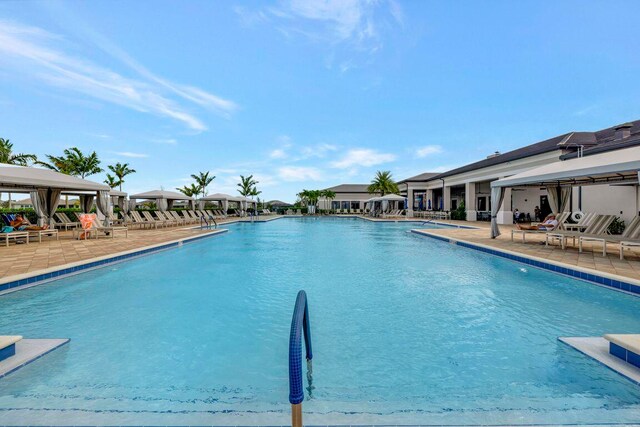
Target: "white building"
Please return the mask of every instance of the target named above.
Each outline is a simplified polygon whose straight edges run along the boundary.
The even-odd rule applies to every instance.
[[[333,200],[328,200],[325,198],[320,198],[318,202],[318,209],[323,210],[328,210],[345,209],[349,210],[358,209],[365,209],[365,201],[379,194],[378,193],[372,194],[368,192],[369,184],[342,184],[326,189],[334,192],[336,196]]]
[[[497,152],[482,160],[439,174],[426,173],[424,177],[416,176],[400,182],[404,184],[404,190],[409,202],[407,215],[412,216],[415,209],[455,210],[464,200],[468,221],[489,220],[491,207],[490,183],[495,180],[517,174],[535,167],[575,156],[584,156],[605,151],[635,146],[640,150],[640,120],[595,132],[572,132],[529,145],[503,154]],[[628,221],[640,211],[638,185],[599,185],[573,189],[570,210],[575,211],[595,212],[605,214],[615,214]],[[549,210],[546,188],[522,188],[506,189],[505,199],[498,214],[498,223],[508,224],[513,222],[513,210],[518,209],[521,213],[533,215],[536,205],[544,212]],[[416,201],[424,200],[421,206]]]

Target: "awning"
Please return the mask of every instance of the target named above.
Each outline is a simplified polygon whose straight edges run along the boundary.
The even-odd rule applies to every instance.
[[[147,192],[130,195],[130,199],[138,199],[155,200],[159,199],[172,200],[193,200],[193,198],[177,192],[162,190],[155,190]]]
[[[640,147],[632,147],[579,158],[556,162],[492,182],[490,187],[555,186],[574,186],[597,185],[612,183],[638,183],[638,174],[640,170]]]
[[[220,193],[216,193],[214,194],[208,195],[199,199],[201,201],[231,201],[238,202],[244,200],[242,197],[236,197],[228,194]]]

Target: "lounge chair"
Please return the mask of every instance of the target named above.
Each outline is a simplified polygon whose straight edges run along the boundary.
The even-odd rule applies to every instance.
[[[620,259],[623,260],[624,258],[624,249],[629,249],[633,247],[640,247],[640,239],[635,239],[637,240],[629,240],[621,241],[619,245],[620,245],[619,249],[620,253]]]
[[[525,243],[525,238],[527,234],[544,234],[550,231],[561,230],[560,225],[564,223],[569,216],[571,212],[564,212],[557,215],[556,220],[558,221],[558,225],[552,230],[527,230],[515,229],[511,230],[511,241],[514,241],[514,234],[521,234],[522,239],[522,243]]]
[[[133,223],[141,227],[150,227],[152,226],[157,229],[159,222],[154,220],[152,221],[147,220],[142,217],[139,211],[131,211],[130,214],[133,220]]]
[[[142,211],[142,216],[143,214],[144,219],[150,223],[156,223],[157,225],[164,226],[166,227],[168,223],[166,220],[161,220],[153,217],[149,211]]]
[[[165,213],[167,216],[171,216],[171,217],[176,220],[177,224],[180,224],[184,225],[188,222],[183,217],[178,214],[178,212],[174,211],[168,211]]]
[[[64,228],[66,232],[70,229],[74,229],[80,227],[80,222],[75,222],[70,220],[68,216],[65,213],[57,212],[54,215],[55,223],[55,227]]]
[[[596,216],[596,213],[586,213],[576,224],[572,224],[564,223],[564,229],[568,231],[584,231],[591,223]]]
[[[29,233],[29,237],[31,238],[33,237],[37,238],[39,243],[43,242],[42,241],[42,237],[44,236],[55,237],[56,240],[59,240],[59,237],[58,230],[54,228],[47,228],[49,229],[39,230],[24,230]]]
[[[545,244],[548,245],[550,240],[556,240],[560,241],[563,251],[566,247],[566,244],[569,238],[573,238],[573,244],[575,247],[575,240],[581,236],[594,235],[603,235],[613,221],[615,217],[614,215],[598,215],[583,233],[572,231],[555,231],[546,233],[546,237]]]
[[[602,255],[606,256],[607,243],[619,243],[625,241],[632,241],[640,238],[640,217],[636,216],[629,224],[621,235],[608,235],[604,234],[600,235],[581,235],[579,238],[579,252],[582,252],[583,244],[585,242],[598,242],[602,244]]]
[[[82,214],[85,215],[92,215],[90,227],[86,228],[77,229],[73,231],[74,238],[78,239],[83,238],[86,240],[92,236],[97,239],[101,234],[106,237],[116,238],[115,237],[116,232],[124,232],[126,237],[128,237],[128,228],[124,226],[104,226],[99,222],[94,214]]]
[[[178,221],[166,212],[159,211],[155,211],[156,215],[158,219],[166,221],[166,224],[171,225],[178,225]]]
[[[13,231],[9,232],[0,232],[0,239],[4,240],[7,247],[9,246],[9,241],[12,240],[16,242],[20,239],[24,238],[26,243],[28,244],[29,242],[29,232],[27,231]]]

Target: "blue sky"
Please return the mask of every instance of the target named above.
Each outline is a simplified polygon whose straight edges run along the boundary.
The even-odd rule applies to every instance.
[[[428,171],[441,171],[480,159],[496,150],[505,151],[573,130],[593,130],[640,118],[639,88],[640,62],[632,19],[640,10],[640,3],[629,1],[496,2],[358,1],[287,0],[267,2],[180,1],[16,1],[0,2],[0,136],[12,140],[17,151],[59,155],[66,146],[97,151],[105,163],[128,162],[138,171],[123,186],[129,193],[189,184],[189,174],[210,169],[217,177],[208,192],[234,192],[239,175],[255,174],[265,198],[293,201],[298,191],[344,183],[368,183],[376,170],[391,170],[397,179]]]

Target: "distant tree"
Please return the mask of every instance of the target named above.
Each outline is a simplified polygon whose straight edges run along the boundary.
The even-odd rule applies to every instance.
[[[328,203],[329,207],[329,211],[331,208],[331,203],[336,196],[336,194],[334,191],[330,190],[321,190],[320,198],[321,197],[322,197],[326,199]]]
[[[368,193],[379,193],[383,196],[387,194],[399,194],[399,190],[398,186],[394,180],[390,171],[377,171],[375,176],[368,188]]]
[[[119,190],[122,191],[122,184],[125,182],[124,179],[127,175],[131,174],[136,173],[136,170],[129,168],[129,164],[127,163],[122,164],[118,162],[114,165],[108,165],[108,169],[112,171],[117,179],[117,186],[119,186]],[[106,176],[109,177],[109,175]]]
[[[253,179],[253,174],[246,177],[240,174],[240,182],[236,185],[239,187],[238,191],[243,197],[256,196],[262,192],[258,192],[256,186],[259,182]]]
[[[192,183],[190,186],[186,186],[186,185],[180,188],[175,189],[179,191],[188,197],[192,197],[200,193],[201,189],[200,188],[197,184]]]
[[[107,173],[106,176],[106,180],[105,178],[104,183],[108,185],[112,189],[119,186],[121,184],[120,180],[119,180],[113,176]]]
[[[9,139],[0,138],[0,163],[23,166],[28,166],[32,163],[37,163],[37,156],[33,154],[13,153],[13,145]],[[9,198],[8,205],[10,210],[12,202],[11,199],[11,193],[8,193]]]
[[[214,176],[209,176],[210,172],[209,171],[205,172],[199,172],[197,175],[192,173],[191,177],[196,181],[196,184],[200,187],[202,196],[206,196],[207,188],[216,177]]]

